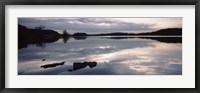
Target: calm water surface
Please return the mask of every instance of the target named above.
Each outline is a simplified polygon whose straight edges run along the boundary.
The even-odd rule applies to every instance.
[[[70,38],[67,40],[62,39],[62,38],[55,42],[51,43],[40,44],[34,45],[36,44],[29,44],[28,47],[19,49],[18,52],[18,74],[21,75],[182,75],[182,42],[171,42],[164,40],[151,39],[147,38],[124,38],[96,37],[88,37],[86,38],[77,39],[73,38]],[[173,37],[171,40],[173,41]]]

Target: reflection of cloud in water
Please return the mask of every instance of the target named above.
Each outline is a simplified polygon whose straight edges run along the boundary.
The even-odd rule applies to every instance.
[[[63,71],[66,71],[67,69],[65,65],[58,66],[54,68],[50,68],[46,69],[41,68],[41,65],[49,64],[53,64],[55,62],[49,61],[31,61],[27,62],[18,64],[18,68],[24,68],[22,69],[18,69],[19,74],[35,75],[41,75],[39,74],[43,75],[41,74],[46,75],[50,75],[57,74]],[[69,64],[68,62],[67,64]]]
[[[79,70],[75,71],[72,73],[65,71],[67,72],[58,73],[61,74],[70,74],[74,75],[72,74],[77,75],[75,74],[84,75],[92,75],[90,74],[99,75],[114,75],[118,74],[121,75],[125,75],[134,74],[132,75],[137,74],[145,74],[143,73],[131,70],[126,66],[128,65],[120,64],[115,64],[114,66],[110,64],[102,63],[98,63],[97,67],[93,68],[86,67],[86,68]]]
[[[31,45],[28,49],[25,49],[19,50],[19,56],[21,56],[20,59],[25,58],[28,56],[37,55],[42,53],[39,52],[42,52],[46,54],[47,55],[39,55],[42,56],[47,56],[52,55],[56,53],[59,53],[55,55],[58,55],[62,53],[66,53],[75,52],[79,51],[83,53],[90,52],[94,54],[94,53],[96,50],[98,54],[105,50],[106,50],[106,54],[108,52],[112,52],[112,51],[117,49],[117,50],[129,48],[140,47],[144,47],[149,46],[148,42],[149,43],[153,41],[138,39],[133,39],[134,42],[131,42],[131,45],[129,40],[111,40],[95,38],[89,38],[89,40],[82,41],[78,42],[72,42],[72,40],[68,40],[70,41],[67,45],[61,42],[56,42],[48,44],[47,44],[46,48],[43,49],[35,47]],[[103,53],[105,53],[104,51]]]
[[[103,49],[110,49],[115,47],[107,46],[100,46],[96,48]]]
[[[176,64],[180,69],[181,63],[181,55],[178,55],[175,54],[179,53],[181,54],[181,46],[177,44],[178,45],[174,45],[162,43],[156,44],[158,43],[153,43],[154,47],[139,48],[127,49],[121,50],[116,52],[105,54],[96,55],[92,55],[88,57],[88,60],[95,60],[99,62],[119,62],[123,64],[125,64],[130,67],[130,69],[136,70],[147,74],[162,74],[164,73],[159,72],[163,70],[159,70],[157,73],[157,69],[166,69],[163,71],[169,71],[170,69],[174,69],[170,66]],[[178,58],[173,58],[176,57],[177,57],[178,56]],[[174,73],[176,73],[175,71]],[[181,74],[180,72],[179,74]]]

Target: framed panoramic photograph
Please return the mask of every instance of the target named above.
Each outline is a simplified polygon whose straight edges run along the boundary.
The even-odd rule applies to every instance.
[[[25,93],[29,92],[54,93],[66,93],[85,92],[89,93],[98,92],[115,92],[119,93],[130,92],[151,92],[194,93],[199,92],[199,47],[199,16],[200,4],[199,0],[166,0],[162,1],[156,0],[135,0],[131,1],[127,0],[113,0],[109,1],[105,0],[46,0],[37,1],[16,0],[6,0],[1,2],[1,32],[0,30],[1,38],[1,93]]]

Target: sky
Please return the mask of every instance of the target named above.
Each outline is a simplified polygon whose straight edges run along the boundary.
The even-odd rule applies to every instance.
[[[28,28],[34,28],[41,25],[45,26],[45,29],[49,29],[59,31],[57,32],[62,33],[63,30],[67,30],[69,34],[70,33],[80,32],[91,33],[101,33],[120,32],[126,32],[133,33],[148,32],[153,31],[161,29],[170,28],[182,28],[182,19],[181,17],[177,17],[149,18],[107,18],[101,17],[103,18],[87,17],[74,18],[64,17],[21,17],[23,18],[18,18],[18,23],[27,27]]]

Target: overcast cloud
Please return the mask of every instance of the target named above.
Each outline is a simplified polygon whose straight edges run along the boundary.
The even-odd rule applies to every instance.
[[[46,17],[48,18],[18,18],[18,22],[19,24],[27,26],[29,28],[35,28],[35,27],[40,25],[44,25],[46,29],[59,30],[64,30],[64,29],[72,31],[87,32],[95,32],[93,33],[100,32],[121,32],[126,31],[130,32],[139,31],[161,29],[158,27],[161,23],[159,22],[163,22],[168,19],[165,18],[164,17],[162,21],[161,17],[159,20],[151,20],[151,22],[143,21],[144,18],[141,18],[141,20],[131,21],[129,21],[135,19],[133,18],[124,18],[124,21],[123,18],[116,19],[114,18],[50,18]],[[164,26],[168,26],[167,25],[170,27],[171,26],[167,24],[177,23],[176,24],[172,26],[179,27],[180,27],[182,19],[183,18],[172,18],[171,17],[172,21],[171,22],[163,23]],[[151,19],[157,19],[155,18],[148,18]],[[173,20],[173,19],[174,19],[174,23]]]

